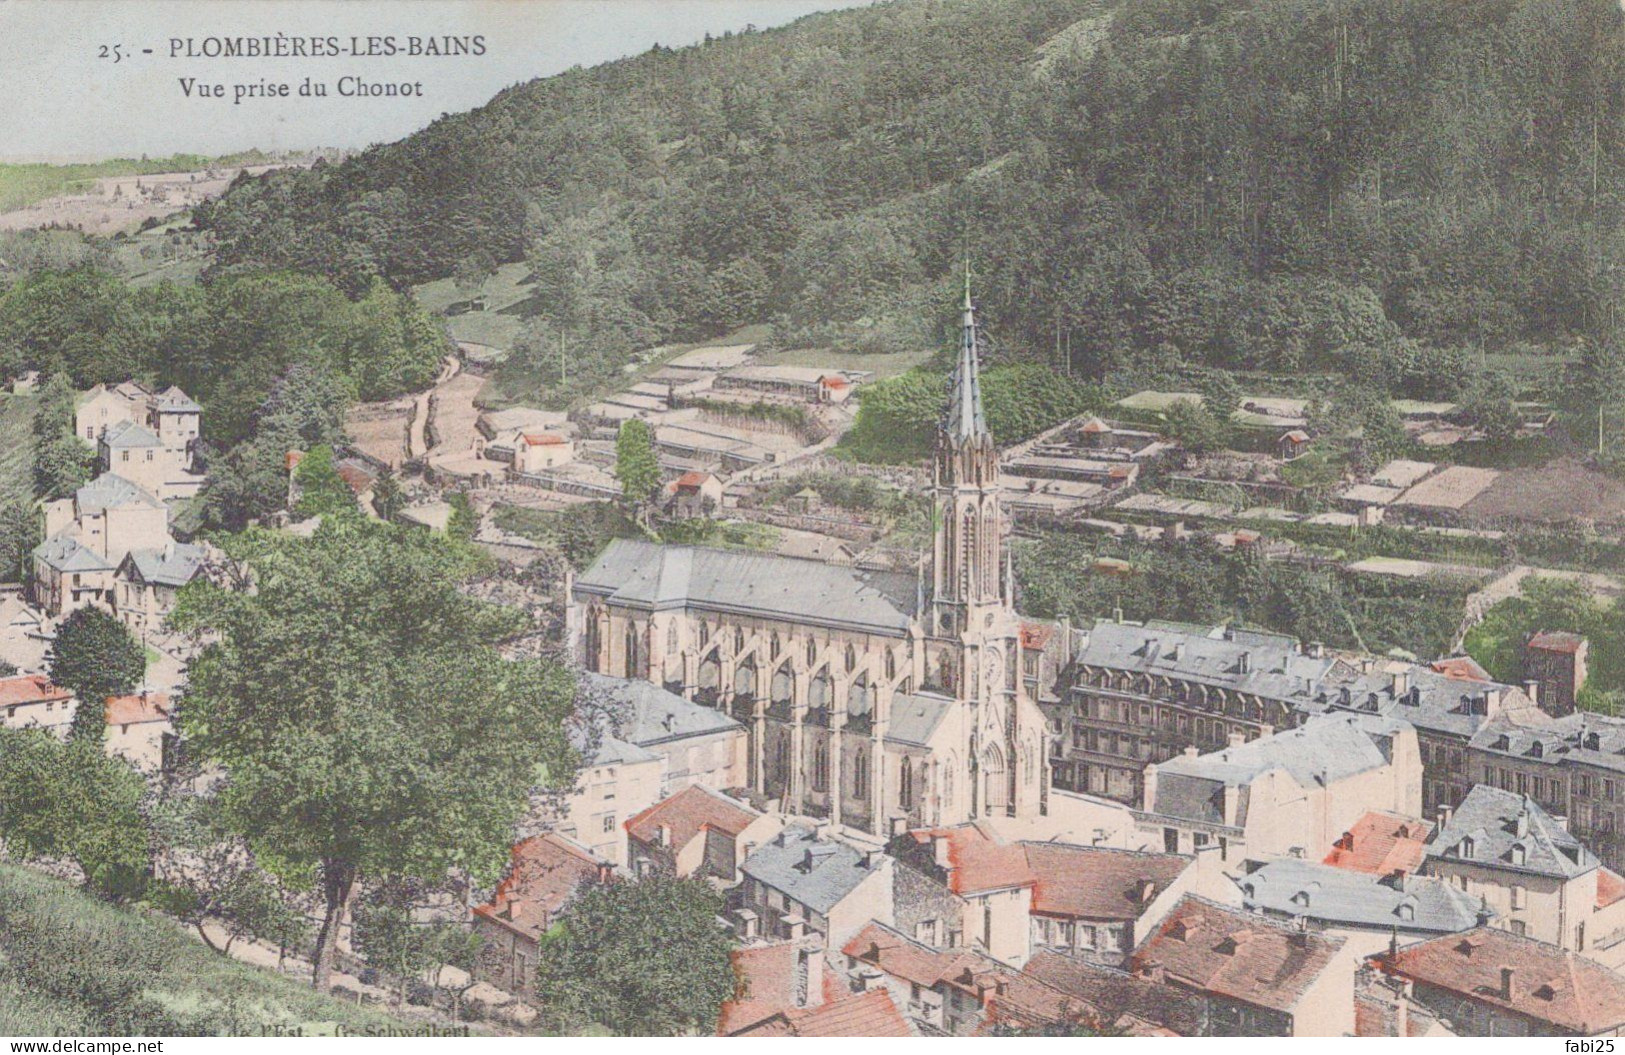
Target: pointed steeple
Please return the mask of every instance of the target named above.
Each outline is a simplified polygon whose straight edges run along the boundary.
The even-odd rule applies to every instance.
[[[957,441],[980,438],[988,435],[983,409],[980,386],[977,326],[970,288],[970,266],[968,258],[965,265],[962,329],[959,353],[950,383],[950,396],[947,415],[943,424],[944,431],[950,439]]]

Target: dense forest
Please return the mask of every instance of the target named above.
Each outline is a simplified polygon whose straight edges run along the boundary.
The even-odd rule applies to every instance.
[[[972,255],[996,355],[1059,362],[1094,378],[1205,365],[1286,373],[1336,369],[1409,394],[1456,395],[1471,351],[1573,352],[1585,371],[1571,392],[1591,400],[1625,393],[1614,327],[1625,202],[1625,27],[1612,0],[1274,0],[1244,4],[1227,0],[899,0],[584,69],[510,88],[487,105],[341,163],[244,179],[199,218],[219,238],[218,272],[287,267],[323,272],[354,294],[380,275],[399,286],[453,274],[475,280],[502,261],[528,260],[535,274],[534,325],[565,334],[583,358],[613,358],[664,340],[712,336],[742,322],[774,321],[779,340],[885,346],[935,342],[945,287],[961,253]]]

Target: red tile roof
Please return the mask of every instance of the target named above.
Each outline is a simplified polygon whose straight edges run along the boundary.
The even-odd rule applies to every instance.
[[[105,721],[108,726],[118,726],[170,721],[170,700],[168,695],[163,693],[142,693],[137,694],[107,697],[105,705]]]
[[[740,947],[729,953],[736,980],[734,997],[721,1006],[717,1033],[729,1036],[797,1006],[805,999],[819,999],[824,992],[827,972],[825,961],[816,944],[803,941]],[[804,955],[807,977],[800,977]]]
[[[731,1032],[730,1036],[766,1037],[771,1036],[822,1037],[910,1037],[914,1034],[887,990],[881,988],[858,994],[850,994],[829,1002],[812,1007],[787,1009],[753,1025]]]
[[[533,938],[537,937],[583,883],[608,881],[612,865],[579,845],[553,832],[523,840],[513,847],[508,874],[497,887],[489,903],[472,909],[475,914],[520,931]]]
[[[295,470],[305,456],[304,452],[296,450],[288,450],[285,455],[285,468],[289,471]]]
[[[1090,963],[1048,950],[1038,950],[1023,968],[1023,973],[1071,997],[1084,1007],[1082,1018],[1097,1025],[1110,1025],[1129,1035],[1200,1035],[1207,1013],[1204,998],[1183,990],[1145,980],[1115,969]]]
[[[1494,681],[1487,671],[1475,660],[1470,656],[1463,655],[1434,661],[1429,665],[1433,671],[1453,680],[1463,680],[1489,682]]]
[[[1564,631],[1539,631],[1529,639],[1529,647],[1553,652],[1574,653],[1587,641],[1582,635]]]
[[[670,846],[680,849],[708,829],[714,829],[732,836],[740,833],[761,814],[703,785],[691,785],[626,820],[625,828],[632,837],[646,844],[659,844],[659,828],[664,825],[669,831]]]
[[[1321,975],[1343,944],[1343,939],[1333,939],[1187,895],[1129,958],[1132,972],[1155,981],[1174,979],[1191,988],[1225,998],[1290,1013],[1312,983]]]
[[[1023,844],[1028,866],[1037,881],[1032,897],[1032,913],[1043,915],[1098,920],[1136,920],[1152,899],[1170,886],[1194,861],[1184,856],[1078,846],[1058,843],[1032,842]]]
[[[1487,926],[1463,933],[1445,936],[1399,949],[1396,954],[1373,957],[1373,964],[1384,971],[1454,993],[1479,1003],[1553,1025],[1565,1033],[1600,1034],[1625,1024],[1625,978],[1593,961],[1548,944]],[[1510,994],[1503,992],[1503,970],[1511,969]]]
[[[679,489],[695,489],[703,485],[710,474],[702,471],[692,470],[684,473],[675,480],[673,486]]]
[[[1020,625],[1021,647],[1030,651],[1043,649],[1047,644],[1055,632],[1055,627],[1046,624],[1024,622]]]
[[[1083,424],[1079,432],[1090,434],[1094,434],[1105,433],[1111,431],[1110,427],[1098,417],[1093,417]]]
[[[71,693],[52,684],[46,676],[34,674],[0,679],[0,707],[45,702],[58,702],[73,698]]]
[[[958,895],[974,895],[997,890],[1032,886],[1036,880],[1028,866],[1025,851],[1020,844],[1007,845],[999,843],[994,835],[974,823],[945,828],[919,829],[909,833],[920,845],[931,845],[936,838],[945,838],[948,842],[949,890]]]
[[[544,446],[561,445],[565,444],[565,439],[557,434],[545,432],[541,433],[522,433],[522,440],[529,446]]]
[[[1427,822],[1378,811],[1370,811],[1363,815],[1335,844],[1324,860],[1324,864],[1360,872],[1387,876],[1398,870],[1412,875],[1419,870],[1426,851],[1426,842],[1432,831],[1432,825]]]
[[[1308,434],[1301,430],[1292,430],[1284,435],[1282,439],[1296,443],[1302,443],[1307,442],[1311,439]]]
[[[1108,472],[1108,476],[1113,479],[1125,479],[1131,476],[1133,471],[1131,467],[1119,465],[1120,466],[1113,466]]]
[[[373,486],[376,481],[376,475],[365,469],[350,463],[339,463],[335,467],[337,473],[345,482],[355,494],[360,495]]]
[[[1598,874],[1595,907],[1599,909],[1607,907],[1625,898],[1625,878],[1606,868],[1598,868]]]

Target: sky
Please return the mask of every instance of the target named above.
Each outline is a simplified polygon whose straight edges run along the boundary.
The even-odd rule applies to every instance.
[[[781,25],[812,12],[859,5],[862,0],[370,0],[0,0],[0,161],[57,161],[179,153],[217,155],[255,147],[270,151],[362,146],[399,139],[440,116],[478,106],[508,85],[641,52],[654,45],[681,46],[730,30]],[[210,39],[262,37],[281,33],[290,38],[337,37],[349,53],[341,57],[253,58],[172,55],[177,40],[207,52]],[[356,56],[350,38],[392,37],[403,52],[408,37],[475,36],[484,35],[484,56]],[[372,83],[422,83],[422,97],[340,97],[339,79],[349,77]],[[288,85],[289,97],[236,97],[239,84],[249,90],[263,83]],[[182,80],[190,78],[197,85],[221,85],[226,97],[183,93]],[[328,87],[324,99],[297,95],[306,76]]]

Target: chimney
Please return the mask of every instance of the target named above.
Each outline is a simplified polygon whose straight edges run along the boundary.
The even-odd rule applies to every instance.
[[[1442,829],[1449,825],[1453,817],[1453,808],[1448,806],[1441,806],[1437,812],[1437,828]]]
[[[858,970],[855,977],[857,991],[868,992],[880,987],[883,977],[882,972],[872,967],[863,967]]]
[[[1501,981],[1501,1000],[1509,1002],[1512,998],[1512,989],[1515,972],[1514,968],[1503,966],[1500,971]]]
[[[947,837],[939,834],[932,834],[931,839],[934,863],[938,867],[946,870],[951,867],[950,852],[950,845]]]
[[[1501,700],[1501,690],[1499,686],[1492,686],[1484,692],[1485,715],[1493,715],[1499,711]]]
[[[1168,652],[1170,661],[1177,662],[1181,660],[1183,653],[1183,642],[1176,641]]]
[[[1396,700],[1408,692],[1410,685],[1410,671],[1395,672],[1392,676],[1391,691],[1393,696]]]
[[[1324,644],[1319,641],[1312,641],[1307,644],[1306,653],[1309,657],[1318,659],[1324,657],[1325,649]]]
[[[1242,746],[1246,743],[1246,737],[1244,732],[1237,730],[1231,730],[1228,735],[1228,747],[1235,748]]]
[[[1153,880],[1145,879],[1141,879],[1138,884],[1137,897],[1138,902],[1142,905],[1148,904],[1153,900],[1156,890],[1156,885]]]
[[[1194,758],[1198,757],[1199,751],[1194,745],[1186,746],[1183,751],[1183,756],[1187,758]]]
[[[1539,705],[1539,681],[1534,679],[1526,679],[1522,683],[1524,693],[1532,703]]]
[[[811,838],[816,841],[824,841],[829,839],[833,833],[833,825],[826,821],[817,824],[813,829]]]
[[[1119,606],[1113,608],[1113,622],[1121,625],[1124,621],[1124,616],[1123,609]]]
[[[1237,672],[1243,674],[1249,673],[1251,667],[1250,656],[1250,652],[1244,651],[1240,653],[1237,665]]]
[[[781,918],[781,924],[785,933],[786,939],[791,941],[800,940],[805,934],[805,921],[801,916],[792,914]]]
[[[877,867],[885,856],[882,850],[874,849],[870,849],[863,852],[861,860],[861,867],[865,870],[872,870]]]
[[[890,834],[892,838],[897,838],[906,834],[908,829],[908,818],[905,816],[893,816],[890,822]]]
[[[1516,835],[1520,838],[1528,836],[1529,822],[1529,816],[1527,804],[1520,808],[1515,821],[1515,829]]]

